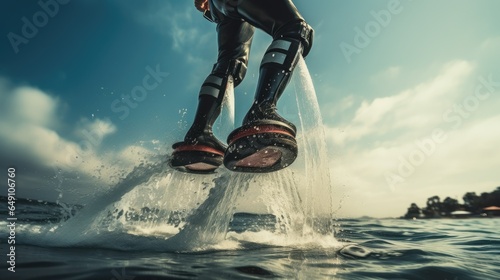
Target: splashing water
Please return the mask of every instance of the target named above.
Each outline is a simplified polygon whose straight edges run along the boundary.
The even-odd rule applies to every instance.
[[[220,139],[224,139],[234,130],[235,126],[235,106],[234,87],[234,83],[231,75],[228,79],[228,83],[227,86],[222,103],[221,113],[219,117],[214,125],[214,134]]]
[[[319,106],[311,77],[304,59],[300,58],[295,71],[293,79],[295,90],[301,131],[298,143],[301,148],[302,155],[299,159],[305,173],[306,182],[304,182],[306,191],[304,204],[305,208],[305,215],[310,218],[310,222],[316,223],[321,220],[323,221],[319,224],[312,225],[315,230],[322,233],[331,232],[332,225],[324,222],[326,220],[330,221],[333,214],[333,191],[331,183],[329,166],[327,154],[328,154]]]
[[[29,243],[59,246],[93,246],[127,250],[178,251],[194,251],[220,249],[237,249],[250,242],[275,246],[303,246],[336,247],[340,246],[332,234],[332,190],[329,173],[327,153],[319,107],[311,78],[304,60],[300,59],[293,77],[296,100],[300,123],[298,136],[299,156],[294,164],[287,169],[267,174],[252,174],[234,173],[221,168],[216,175],[199,175],[187,174],[171,170],[165,160],[138,166],[124,179],[105,194],[94,200],[67,221],[50,227],[39,229],[36,235],[25,236]],[[274,230],[247,231],[238,233],[227,230],[240,199],[261,199],[268,212],[276,217]],[[230,128],[234,127],[234,102],[232,84],[226,94],[224,105]],[[222,134],[221,128],[229,126],[221,123],[218,130]]]

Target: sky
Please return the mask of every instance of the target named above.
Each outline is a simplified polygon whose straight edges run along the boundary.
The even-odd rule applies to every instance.
[[[403,215],[412,202],[424,207],[427,198],[436,195],[460,200],[466,192],[490,192],[500,185],[500,125],[500,36],[499,1],[432,0],[400,0],[347,1],[295,0],[295,5],[315,31],[314,46],[306,61],[314,83],[323,120],[335,199],[339,201],[338,217],[374,216],[379,217],[397,217]],[[85,196],[105,190],[147,158],[168,154],[172,143],[181,140],[194,116],[199,87],[211,69],[217,54],[215,25],[203,18],[190,1],[43,0],[39,1],[2,1],[0,12],[0,164],[4,170],[15,165],[19,180],[17,190],[18,197],[77,203]],[[236,123],[241,121],[252,101],[260,60],[272,38],[257,30],[252,48],[247,77],[235,91]],[[295,100],[282,98],[279,104],[280,111],[292,106]]]

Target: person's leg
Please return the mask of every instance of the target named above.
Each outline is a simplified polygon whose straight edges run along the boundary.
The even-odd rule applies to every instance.
[[[221,106],[230,78],[233,81],[234,87],[238,86],[245,76],[251,43],[253,36],[254,28],[246,22],[239,20],[234,20],[228,18],[218,24],[217,28],[218,34],[218,47],[219,51],[217,63],[215,64],[211,73],[206,79],[201,88],[199,94],[199,103],[193,124],[189,130],[185,137],[185,142],[194,144],[199,143],[207,144],[216,148],[225,149],[224,145],[213,136],[212,127],[221,112]]]
[[[224,163],[227,168],[235,171],[250,172],[270,172],[284,168],[293,163],[299,150],[295,139],[296,129],[294,125],[279,115],[276,110],[276,104],[288,83],[300,56],[306,56],[312,45],[313,30],[304,20],[290,0],[238,0],[236,6],[229,15],[234,17],[238,16],[246,21],[270,34],[274,39],[263,58],[260,67],[259,79],[257,84],[254,102],[243,120],[243,126],[232,132],[228,138],[229,146],[225,154]]]
[[[186,135],[183,142],[174,144],[174,152],[171,165],[181,170],[187,168],[185,171],[212,171],[222,164],[222,159],[226,146],[213,135],[212,128],[221,111],[221,106],[228,84],[232,80],[235,87],[241,82],[245,75],[248,61],[248,57],[253,36],[254,28],[249,24],[241,20],[237,20],[226,18],[217,25],[218,39],[218,59],[211,73],[205,80],[200,90],[198,106],[193,123]]]
[[[264,119],[268,119],[280,121],[295,132],[295,126],[277,114],[276,109],[276,104],[287,85],[300,55],[306,56],[311,50],[313,30],[305,21],[296,8],[290,0],[239,0],[236,11],[243,19],[260,28],[272,36],[274,40],[269,47],[261,62],[259,79],[256,90],[255,97],[255,101],[244,119],[243,124],[249,124]]]

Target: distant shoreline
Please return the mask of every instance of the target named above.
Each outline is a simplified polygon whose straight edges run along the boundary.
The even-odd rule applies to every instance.
[[[408,209],[405,215],[399,218],[406,219],[437,219],[446,218],[455,219],[478,218],[500,217],[500,186],[491,192],[484,192],[479,195],[474,192],[468,192],[463,195],[463,205],[456,199],[447,196],[444,200],[441,200],[439,196],[435,195],[428,198],[425,207],[419,207],[416,203],[412,203]]]
[[[436,217],[418,217],[410,218],[402,216],[402,217],[397,218],[395,219],[414,220],[422,220],[441,219],[481,219],[496,218],[500,218],[500,216],[490,216],[476,215],[473,215],[469,216],[462,216],[450,217],[446,216]]]

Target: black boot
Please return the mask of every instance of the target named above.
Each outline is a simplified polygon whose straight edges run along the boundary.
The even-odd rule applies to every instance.
[[[277,113],[276,104],[288,84],[294,68],[302,52],[302,44],[300,40],[292,38],[275,39],[268,49],[261,63],[259,79],[254,102],[244,119],[242,127],[232,132],[228,138],[229,145],[224,158],[224,163],[230,170],[246,172],[269,172],[279,170],[289,165],[295,160],[298,151],[295,138],[296,134],[296,127]]]
[[[221,101],[214,97],[213,96],[204,94],[199,96],[199,101],[197,111],[192,126],[188,131],[184,139],[184,143],[194,145],[206,145],[219,150],[223,151],[226,149],[226,145],[224,144],[213,135],[212,127],[221,111]]]
[[[183,142],[175,143],[172,147],[174,150],[170,164],[172,167],[182,171],[194,173],[212,173],[216,168],[222,164],[224,152],[227,146],[224,144],[213,135],[212,127],[221,112],[221,106],[228,83],[228,76],[220,77],[211,73],[205,81],[200,91],[198,106],[193,124],[186,134]]]
[[[302,45],[300,41],[296,39],[286,38],[275,40],[268,49],[261,63],[259,79],[253,104],[243,120],[243,125],[257,124],[263,121],[272,121],[282,125],[293,132],[295,136],[296,129],[294,125],[285,119],[276,112],[276,105],[278,101],[290,80],[293,71],[298,61],[299,56],[302,52]]]

